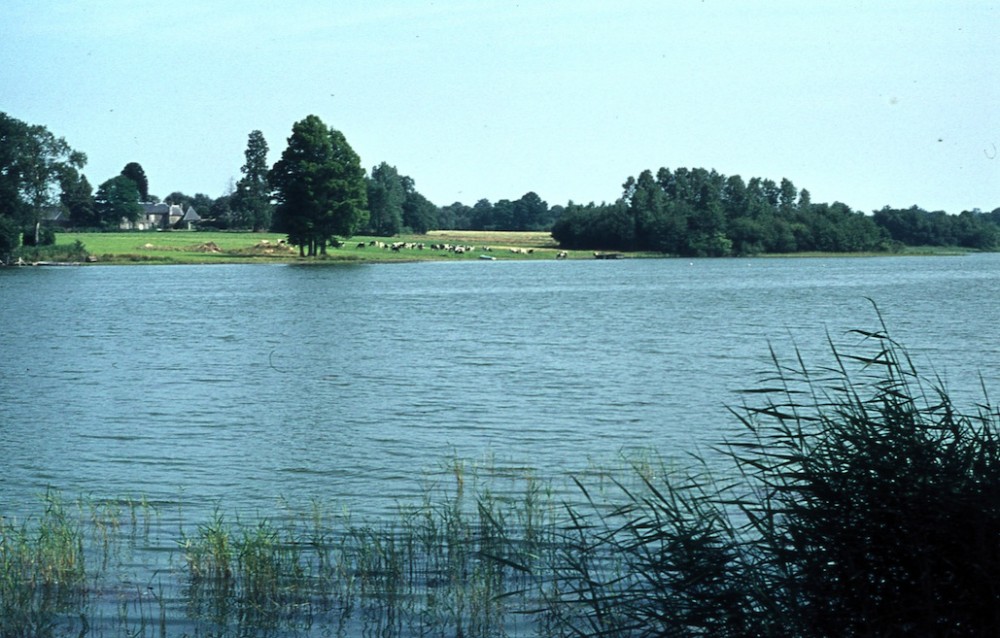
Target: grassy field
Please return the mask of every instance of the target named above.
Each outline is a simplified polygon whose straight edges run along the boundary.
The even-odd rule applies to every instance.
[[[340,248],[331,248],[326,258],[299,258],[297,249],[283,244],[284,235],[271,233],[174,231],[169,232],[59,233],[56,244],[69,247],[79,240],[88,253],[100,263],[190,264],[225,263],[276,263],[325,261],[332,262],[378,262],[477,259],[484,255],[500,259],[554,259],[560,250],[549,234],[543,232],[433,231],[425,235],[406,235],[389,238],[358,236],[346,241]],[[588,251],[568,251],[567,258],[593,257]],[[435,245],[461,246],[467,249],[461,252],[431,247]],[[391,248],[394,243],[406,244],[397,250]]]
[[[201,231],[84,233],[70,232],[57,234],[57,247],[69,250],[78,240],[97,263],[196,264],[227,263],[321,263],[342,262],[375,263],[415,261],[467,260],[488,257],[496,259],[555,259],[561,250],[548,232],[438,230],[422,235],[402,235],[390,238],[362,236],[353,237],[338,248],[330,248],[328,256],[317,258],[300,258],[297,249],[284,244],[284,235],[272,233]],[[756,257],[867,257],[901,255],[964,255],[972,251],[955,248],[935,247],[908,247],[897,253],[801,253],[760,255]],[[567,259],[593,259],[593,251],[565,250]],[[28,261],[76,261],[58,256],[57,250],[55,257],[41,256]],[[661,257],[665,255],[648,253],[629,253],[628,257]],[[443,245],[464,247],[462,251],[439,248]],[[397,251],[392,249],[392,244],[402,244]]]

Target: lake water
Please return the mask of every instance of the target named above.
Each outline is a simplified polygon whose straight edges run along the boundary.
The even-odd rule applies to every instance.
[[[623,459],[655,453],[670,458],[707,450],[740,427],[727,409],[744,401],[738,390],[759,387],[761,376],[773,370],[768,347],[790,361],[797,347],[814,367],[831,363],[827,335],[840,345],[859,342],[847,330],[879,328],[870,298],[924,373],[939,376],[965,408],[982,399],[980,379],[994,391],[1000,376],[1000,254],[957,257],[571,261],[493,261],[334,266],[257,265],[0,269],[0,514],[12,519],[38,514],[47,487],[89,500],[144,497],[160,508],[170,529],[207,520],[214,509],[275,517],[286,502],[300,509],[315,500],[352,515],[354,521],[379,520],[420,497],[430,480],[448,476],[448,465],[458,461],[499,476],[533,475],[566,487],[565,498],[579,497],[565,477],[619,466]],[[152,553],[177,550],[172,534],[152,540]],[[174,590],[170,614],[184,617],[183,591]]]
[[[8,512],[33,506],[46,487],[100,498],[141,494],[158,501],[182,500],[196,513],[220,504],[232,510],[265,508],[277,499],[323,498],[360,515],[379,516],[421,491],[421,478],[452,458],[534,469],[544,477],[613,463],[622,456],[650,448],[667,457],[710,446],[738,426],[725,407],[743,401],[736,391],[758,384],[758,373],[770,371],[769,345],[790,358],[796,345],[817,364],[829,363],[826,334],[839,343],[855,343],[845,330],[879,326],[869,298],[876,301],[894,336],[905,344],[927,373],[940,375],[957,393],[976,398],[980,373],[990,387],[1000,376],[1000,254],[959,257],[711,260],[527,261],[335,266],[251,265],[0,269],[0,502]]]

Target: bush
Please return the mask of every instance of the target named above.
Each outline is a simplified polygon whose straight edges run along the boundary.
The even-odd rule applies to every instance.
[[[24,246],[49,246],[55,244],[55,232],[52,228],[45,226],[41,226],[38,230],[37,241],[34,227],[23,232],[23,240],[22,242]]]
[[[5,264],[11,260],[12,253],[19,247],[20,231],[19,225],[8,217],[0,214],[0,264]]]
[[[89,253],[84,245],[80,240],[76,240],[72,245],[57,245],[23,246],[14,252],[16,256],[27,262],[49,261],[54,262],[81,262],[87,260]]]
[[[876,332],[855,331],[861,350],[832,347],[834,366],[808,370],[800,358],[790,368],[774,358],[776,374],[751,394],[763,404],[735,410],[746,432],[720,450],[734,471],[724,479],[703,469],[672,473],[663,481],[643,473],[641,490],[620,485],[625,503],[616,507],[595,503],[587,515],[575,510],[569,533],[575,549],[556,570],[559,593],[551,602],[567,634],[634,636],[874,636],[992,635],[1000,624],[1000,433],[997,411],[986,402],[969,414],[957,410],[942,384],[920,377],[904,350],[888,336],[884,326]],[[567,603],[587,613],[566,615]]]

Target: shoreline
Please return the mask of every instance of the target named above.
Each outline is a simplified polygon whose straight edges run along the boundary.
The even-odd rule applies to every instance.
[[[9,266],[33,266],[54,267],[100,265],[282,264],[313,265],[473,261],[676,259],[700,260],[705,259],[841,258],[915,256],[965,256],[979,251],[940,247],[913,247],[897,252],[818,253],[812,252],[763,254],[733,257],[687,257],[647,252],[572,250],[562,249],[546,232],[484,231],[432,231],[425,235],[404,235],[391,238],[360,236],[343,241],[340,247],[329,248],[326,256],[300,257],[296,248],[288,246],[284,235],[271,233],[200,231],[89,233],[75,232],[58,233],[56,247],[23,256]]]

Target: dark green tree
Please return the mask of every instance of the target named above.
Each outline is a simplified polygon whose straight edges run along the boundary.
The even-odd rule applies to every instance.
[[[230,221],[232,217],[231,203],[232,199],[232,194],[227,194],[214,199],[209,206],[199,213],[207,212],[207,217],[212,227],[225,229],[229,227]]]
[[[477,201],[472,208],[470,217],[471,223],[470,227],[474,230],[484,230],[492,227],[493,219],[493,205],[489,200],[484,198]]]
[[[511,230],[527,231],[532,230],[549,230],[554,220],[550,215],[548,204],[534,192],[530,191],[514,202],[513,221]]]
[[[668,246],[672,238],[667,236],[654,236],[654,228],[667,234],[669,231],[666,225],[661,223],[665,221],[666,197],[663,190],[654,178],[651,170],[643,170],[637,179],[629,178],[623,186],[623,198],[627,204],[632,218],[633,228],[631,233],[632,243],[628,248],[632,250],[647,249],[662,249],[669,250]]]
[[[122,175],[132,180],[136,185],[139,196],[139,201],[144,202],[149,202],[149,194],[148,179],[142,166],[136,162],[130,162],[125,166],[121,172]]]
[[[437,222],[439,214],[438,207],[416,190],[414,180],[404,175],[402,179],[405,196],[403,206],[403,225],[413,232],[423,234],[438,227]]]
[[[0,215],[0,266],[11,262],[13,252],[20,246],[20,225],[12,218],[4,215]]]
[[[69,169],[80,169],[86,164],[86,157],[83,153],[73,150],[63,138],[56,137],[43,126],[27,124],[0,112],[0,215],[10,220],[2,226],[4,232],[14,232],[14,236],[3,239],[3,245],[17,245],[17,232],[26,231],[32,236],[34,243],[38,243],[43,212],[47,208],[58,205],[58,196],[61,179]]]
[[[372,168],[371,177],[366,181],[369,215],[369,229],[373,235],[390,237],[397,234],[401,231],[403,224],[403,207],[406,196],[403,180],[394,166],[383,162]]]
[[[472,229],[472,207],[457,201],[449,205],[441,207],[438,212],[438,218],[435,227],[446,229]]]
[[[96,210],[94,198],[93,189],[86,177],[74,169],[70,168],[61,176],[61,189],[60,202],[69,215],[70,223],[76,228],[93,228],[100,225],[100,220]]]
[[[163,199],[164,203],[174,205],[186,206],[193,201],[193,197],[180,191],[173,191]]]
[[[107,228],[118,228],[124,223],[133,224],[139,220],[142,213],[142,208],[139,203],[139,193],[134,180],[123,175],[119,175],[106,181],[99,186],[95,199],[95,205],[98,216],[102,225]]]
[[[489,223],[485,226],[484,230],[506,230],[514,227],[514,202],[508,199],[501,199],[494,204],[492,208],[492,215]]]
[[[231,202],[233,227],[250,228],[255,231],[262,231],[270,228],[272,220],[272,207],[270,195],[271,188],[268,179],[268,165],[267,160],[268,146],[261,131],[255,129],[249,135],[247,148],[245,152],[245,163],[241,168],[243,176],[237,183]]]
[[[786,218],[793,218],[797,208],[797,201],[798,191],[790,179],[784,178],[780,181],[779,192],[779,213]]]
[[[327,244],[339,237],[350,237],[367,223],[368,215],[365,175],[358,156],[350,146],[341,132],[329,127],[318,116],[310,115],[294,124],[287,147],[267,177],[275,190],[277,227],[288,235],[289,243],[300,247],[300,254],[312,256],[326,253]]]

